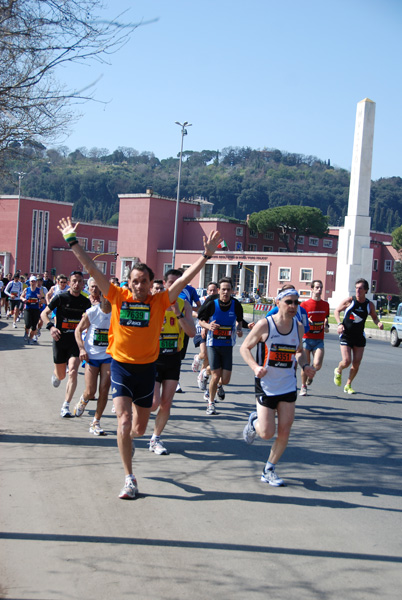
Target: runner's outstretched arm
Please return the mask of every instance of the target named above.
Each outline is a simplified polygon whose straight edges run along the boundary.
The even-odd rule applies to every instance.
[[[182,276],[175,281],[168,290],[169,298],[172,303],[176,300],[180,293],[189,282],[194,278],[196,274],[200,272],[202,268],[206,263],[208,259],[212,257],[221,241],[220,233],[217,231],[211,231],[207,238],[203,235],[204,251],[196,262],[184,272]]]
[[[108,278],[97,268],[95,264],[85,250],[81,247],[76,239],[76,230],[79,224],[78,222],[73,226],[70,217],[60,219],[58,228],[67,243],[69,243],[72,251],[88,273],[94,278],[96,283],[104,295],[107,295],[110,285]]]

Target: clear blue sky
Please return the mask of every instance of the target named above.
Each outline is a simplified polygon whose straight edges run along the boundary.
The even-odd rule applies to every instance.
[[[372,178],[402,176],[402,81],[401,70],[402,48],[402,0],[239,0],[105,0],[104,18],[111,18],[128,9],[122,20],[136,22],[159,19],[154,23],[137,28],[126,46],[110,57],[110,65],[92,63],[91,67],[70,66],[61,70],[60,78],[66,85],[79,89],[103,76],[96,86],[96,97],[108,104],[89,102],[77,108],[83,117],[73,126],[72,135],[59,141],[73,150],[82,146],[108,148],[111,152],[120,146],[128,146],[140,151],[151,151],[160,159],[177,155],[180,149],[180,129],[174,121],[188,121],[192,124],[185,139],[185,150],[222,149],[229,146],[249,146],[255,149],[272,148],[330,159],[332,165],[350,169],[357,102],[367,97],[376,102],[376,115]]]

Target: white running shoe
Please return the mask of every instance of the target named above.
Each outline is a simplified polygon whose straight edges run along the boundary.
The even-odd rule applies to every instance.
[[[89,401],[89,399],[87,400],[84,399],[82,394],[79,401],[74,408],[74,414],[77,418],[78,417],[82,416]]]
[[[208,406],[206,410],[206,414],[209,415],[214,415],[218,413],[216,413],[215,404],[213,403],[209,403]]]
[[[200,364],[199,356],[197,353],[194,357],[192,364],[192,371],[194,372],[198,372]]]
[[[68,403],[65,402],[62,406],[60,416],[63,418],[69,418],[73,417],[72,413],[70,412],[70,408]]]
[[[158,455],[167,455],[168,453],[166,448],[161,440],[151,440],[149,443],[149,451],[153,452]]]
[[[52,374],[51,380],[52,386],[56,388],[59,387],[61,381],[58,378],[55,374]]]
[[[275,469],[271,469],[267,470],[264,467],[264,470],[261,476],[261,481],[264,482],[268,483],[273,486],[277,487],[282,486],[284,486],[284,481],[276,475]]]
[[[248,421],[246,425],[243,430],[243,437],[244,441],[248,444],[252,444],[254,442],[256,435],[256,431],[254,427],[254,422],[257,417],[257,414],[254,410],[249,416]]]
[[[126,479],[125,484],[120,493],[119,496],[120,499],[135,499],[135,498],[138,493],[138,486],[135,477],[131,479],[129,478]]]
[[[13,324],[13,328],[15,328],[16,330],[17,326],[15,322],[14,321]]]
[[[299,395],[302,396],[307,396],[307,386],[302,385],[300,389]]]
[[[97,436],[102,436],[106,435],[106,434],[102,428],[101,429],[99,421],[93,421],[89,429],[89,433],[91,433]]]
[[[202,369],[200,373],[197,378],[198,386],[201,391],[205,391],[207,388],[208,381],[209,377],[208,377],[206,369]]]

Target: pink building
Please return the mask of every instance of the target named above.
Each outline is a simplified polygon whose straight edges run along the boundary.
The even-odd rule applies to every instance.
[[[210,218],[212,205],[202,200],[180,200],[179,209],[176,260],[176,267],[187,267],[195,261],[203,248],[202,240],[211,230],[218,229],[228,246],[228,250],[216,254],[192,283],[196,288],[203,288],[212,280],[216,281],[225,276],[231,276],[238,293],[246,292],[252,293],[256,288],[261,296],[272,297],[287,282],[293,283],[303,297],[309,297],[311,292],[310,282],[315,279],[321,279],[324,284],[324,298],[329,298],[335,289],[336,259],[339,228],[331,228],[327,236],[321,239],[311,236],[300,236],[298,251],[294,253],[287,253],[283,243],[274,231],[261,234],[249,230],[246,222],[234,222],[227,219]],[[119,232],[118,237],[118,276],[123,279],[136,260],[146,262],[154,271],[157,278],[162,278],[165,271],[171,267],[176,204],[176,200],[160,196],[148,190],[146,194],[120,194]],[[392,274],[397,254],[390,245],[391,238],[389,234],[373,232],[372,246],[374,251],[372,286],[374,291],[397,295],[399,291]]]
[[[68,274],[74,270],[80,270],[82,266],[77,261],[62,238],[57,226],[61,218],[71,216],[73,204],[22,196],[8,196],[2,195],[0,199],[0,267],[4,273],[13,272],[17,269],[23,272],[39,274],[45,271]],[[117,227],[88,223],[80,223],[78,233],[80,242],[88,251],[99,267],[107,276],[115,275],[117,246]]]
[[[288,253],[275,232],[260,234],[249,230],[246,222],[211,218],[212,204],[202,199],[181,200],[179,205],[176,259],[176,267],[187,267],[197,259],[203,248],[202,238],[212,230],[218,229],[228,246],[227,250],[217,253],[192,283],[196,288],[203,288],[212,280],[216,281],[225,276],[230,276],[238,293],[253,293],[256,288],[261,296],[274,297],[279,288],[288,282],[292,283],[303,297],[310,297],[312,279],[321,279],[324,284],[324,298],[331,297],[335,288],[336,265],[339,228],[331,228],[323,240],[310,236],[300,236],[297,252]],[[176,199],[167,198],[148,191],[144,194],[120,194],[119,228],[91,223],[80,223],[78,231],[79,242],[89,253],[103,273],[109,277],[115,275],[122,281],[136,260],[148,263],[159,279],[171,267],[176,207]],[[24,273],[40,273],[46,270],[65,274],[82,269],[57,229],[60,217],[71,216],[72,204],[34,198],[11,196],[0,196],[0,265],[5,273],[19,269]],[[373,250],[372,292],[399,295],[399,290],[393,276],[394,265],[399,256],[391,245],[391,235],[372,231],[371,242]]]

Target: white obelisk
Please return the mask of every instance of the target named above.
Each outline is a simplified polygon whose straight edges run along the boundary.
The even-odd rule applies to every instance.
[[[371,220],[369,213],[372,159],[375,113],[375,103],[367,98],[357,104],[353,152],[347,216],[345,217],[344,228],[339,231],[336,283],[333,295],[329,300],[331,308],[335,308],[344,299],[355,294],[355,281],[363,276],[368,282],[371,290],[373,251],[370,247],[370,228]]]

